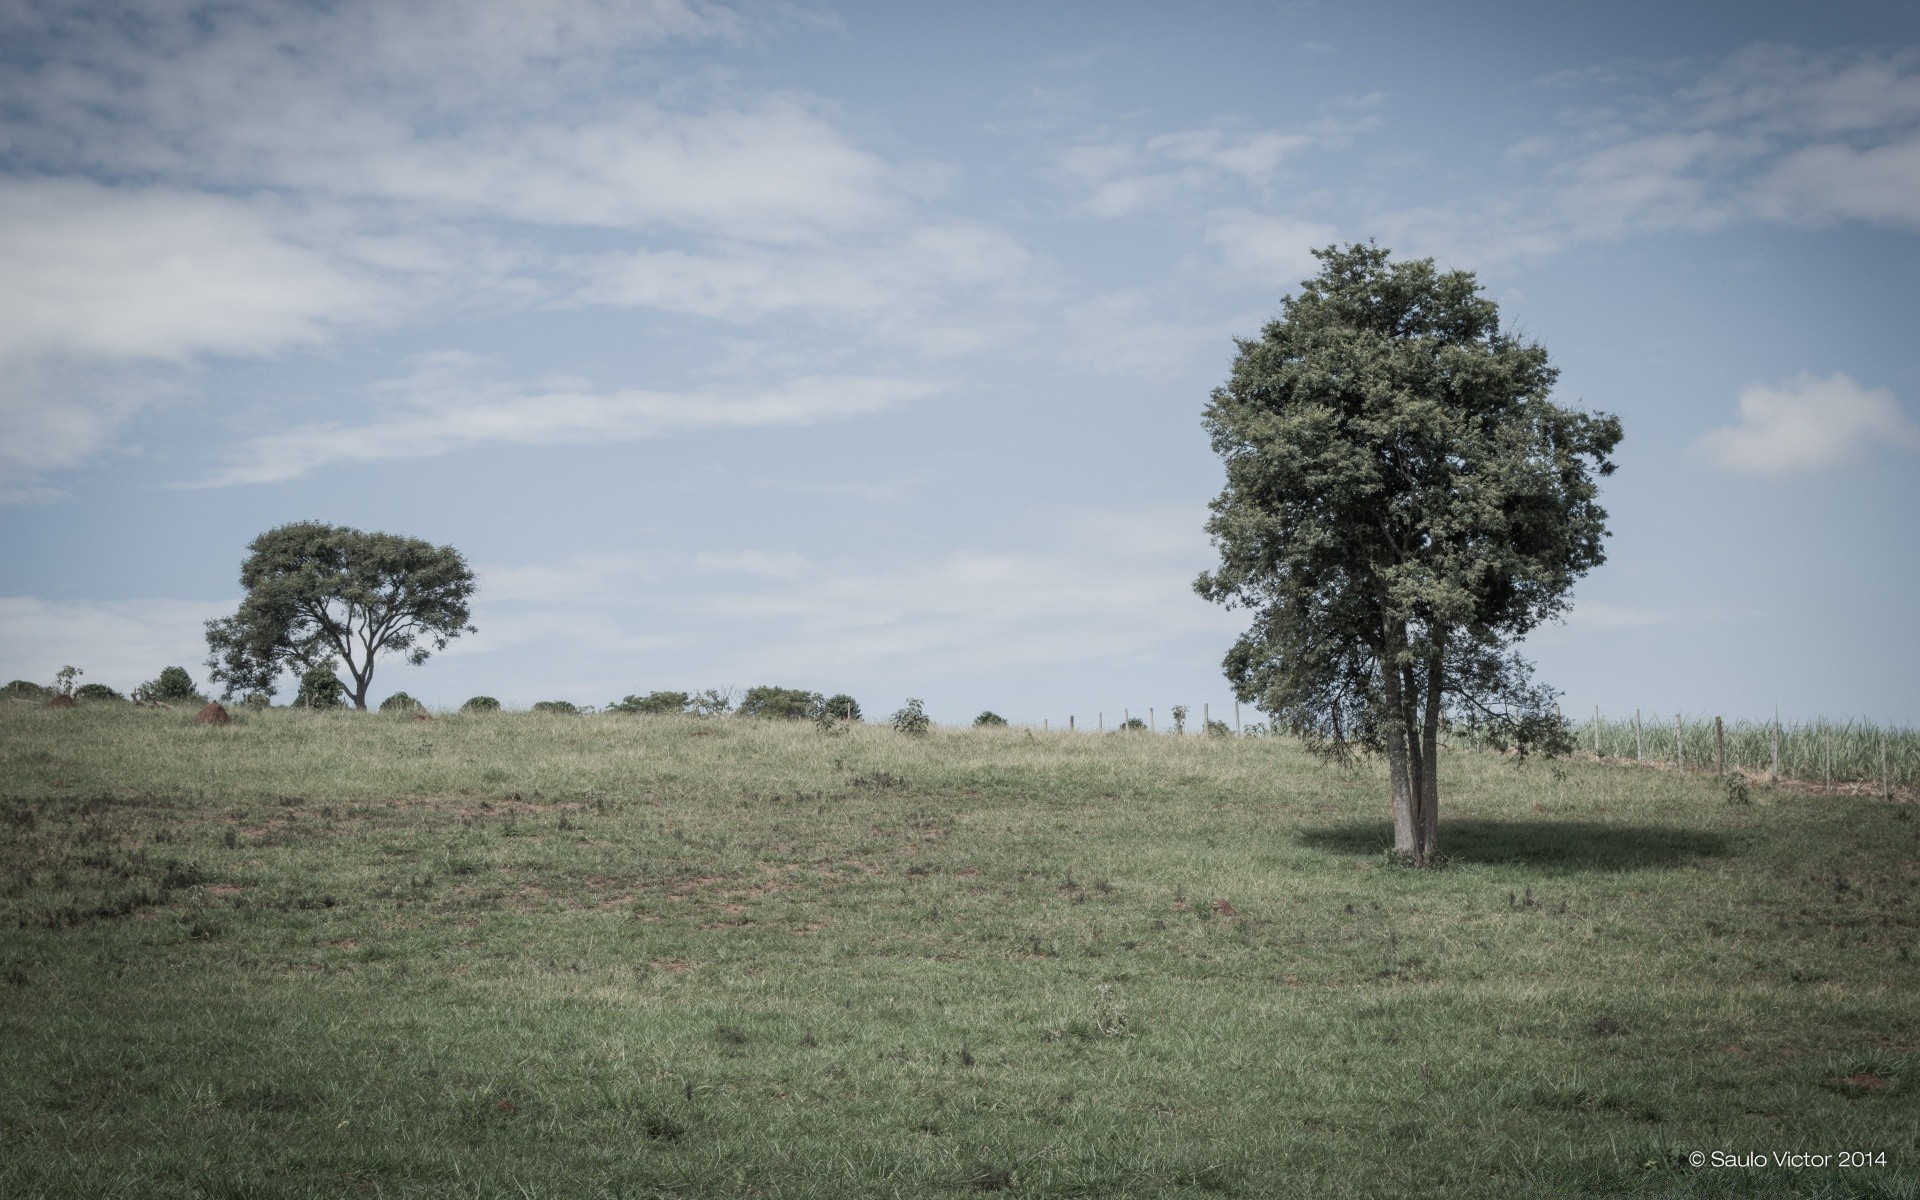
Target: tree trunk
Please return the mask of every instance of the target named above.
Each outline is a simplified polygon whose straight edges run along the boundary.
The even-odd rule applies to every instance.
[[[1437,825],[1438,803],[1437,768],[1438,730],[1442,708],[1443,669],[1442,664],[1443,645],[1436,645],[1429,660],[1425,688],[1425,707],[1422,724],[1422,772],[1419,780],[1418,809],[1420,817],[1420,860],[1424,862],[1437,853]]]
[[[1404,643],[1404,630],[1389,624],[1386,630],[1386,652],[1382,655],[1381,672],[1388,717],[1385,728],[1390,774],[1394,831],[1394,852],[1415,861],[1420,857],[1417,799],[1417,776],[1412,759],[1418,746],[1408,737],[1411,727],[1406,710],[1407,701],[1399,667],[1394,661]]]

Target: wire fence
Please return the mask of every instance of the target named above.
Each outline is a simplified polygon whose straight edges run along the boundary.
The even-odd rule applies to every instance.
[[[1241,706],[1237,701],[1217,705],[1206,701],[1199,705],[1178,704],[1166,706],[1123,707],[1044,718],[1028,727],[1038,730],[1090,734],[1132,731],[1191,736],[1212,735],[1260,736],[1269,730],[1256,710],[1247,708],[1244,721]]]
[[[1685,770],[1740,774],[1834,786],[1869,784],[1886,791],[1920,787],[1920,730],[1868,721],[1725,721],[1720,717],[1693,717],[1636,712],[1631,719],[1605,718],[1596,709],[1591,719],[1574,724],[1575,745],[1595,758],[1666,765]]]
[[[1766,779],[1783,779],[1834,787],[1876,786],[1880,791],[1920,790],[1920,730],[1866,720],[1754,721],[1636,711],[1631,718],[1606,718],[1596,709],[1590,719],[1570,723],[1578,753],[1608,761],[1641,763],[1709,773],[1734,773]],[[1271,732],[1260,713],[1232,702],[1221,704],[1126,707],[1043,719],[1036,728],[1059,733],[1107,733],[1131,730],[1165,734],[1258,736]],[[1456,733],[1447,740],[1451,748],[1478,749],[1478,744]]]

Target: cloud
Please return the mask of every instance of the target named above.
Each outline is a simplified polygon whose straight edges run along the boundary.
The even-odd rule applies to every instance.
[[[1335,226],[1288,217],[1259,214],[1241,208],[1217,211],[1210,220],[1205,240],[1218,247],[1227,266],[1262,283],[1289,286],[1319,273],[1320,265],[1310,252],[1335,242],[1339,234]]]
[[[799,92],[743,89],[735,78],[682,69],[670,76],[654,52],[665,43],[735,42],[786,18],[694,2],[431,0],[405,5],[248,0],[217,5],[25,2],[0,7],[0,29],[18,60],[0,76],[0,151],[14,164],[0,191],[0,433],[0,495],[45,495],[37,479],[109,446],[128,416],[168,388],[115,386],[112,372],[143,369],[182,391],[209,358],[269,355],[448,310],[594,304],[652,308],[745,323],[794,312],[858,325],[864,335],[930,355],[960,354],[1005,337],[1012,322],[964,311],[977,292],[1003,300],[1030,268],[1024,250],[1003,232],[927,213],[928,171],[865,151],[837,127],[831,107]],[[752,396],[629,391],[491,395],[492,406],[465,406],[459,433],[413,418],[369,431],[311,427],[248,447],[264,460],[221,479],[289,477],[317,462],[407,456],[372,439],[404,434],[430,453],[460,441],[566,439],[595,432],[745,424],[883,407],[872,381],[849,380],[841,402],[793,386]]]
[[[1262,189],[1268,186],[1284,163],[1313,147],[1344,145],[1357,133],[1377,125],[1377,118],[1364,113],[1358,116],[1318,121],[1294,131],[1272,130],[1235,131],[1217,128],[1192,129],[1152,135],[1087,141],[1063,150],[1059,162],[1067,176],[1090,190],[1082,205],[1090,214],[1103,217],[1123,217],[1165,205],[1187,195],[1235,185]],[[1369,97],[1355,104],[1361,110],[1372,106],[1379,98]]]
[[[1031,549],[963,548],[925,557],[818,560],[787,551],[708,551],[693,556],[694,572],[668,570],[664,577],[688,582],[684,591],[637,591],[626,608],[595,607],[588,614],[623,641],[642,629],[655,643],[635,650],[645,664],[612,662],[579,639],[572,615],[585,609],[569,599],[515,606],[514,629],[543,628],[566,663],[549,668],[571,680],[566,687],[586,694],[625,687],[638,674],[697,687],[714,680],[815,682],[832,687],[957,678],[991,681],[1009,672],[1084,667],[1091,671],[1174,656],[1213,659],[1241,619],[1195,597],[1189,581],[1209,561],[1201,508],[1171,507],[1066,514],[1052,542]]]
[[[929,381],[877,376],[808,376],[761,388],[707,389],[672,392],[641,389],[597,390],[584,381],[563,379],[536,386],[506,384],[481,375],[479,361],[465,354],[431,355],[413,375],[383,388],[401,398],[401,410],[363,424],[309,424],[251,440],[240,447],[239,461],[213,474],[202,487],[274,482],[298,478],[329,464],[396,461],[441,455],[465,447],[487,444],[543,445],[644,439],[701,430],[809,424],[882,411],[933,394],[939,386]]]
[[[485,565],[476,570],[478,592],[494,603],[533,603],[616,604],[630,602],[638,590],[654,582],[658,576],[647,562],[624,553],[581,554],[556,564],[511,566],[507,565]]]
[[[1510,147],[1505,158],[1521,176],[1495,194],[1473,195],[1377,214],[1370,223],[1395,244],[1471,266],[1553,254],[1574,245],[1650,233],[1707,233],[1757,221],[1817,228],[1845,221],[1865,221],[1909,230],[1920,226],[1920,50],[1809,52],[1786,46],[1756,45],[1731,53],[1676,87],[1671,76],[1689,64],[1631,65],[1560,74],[1538,82],[1543,89],[1603,87],[1607,91],[1594,108],[1563,111],[1555,137],[1529,136]]]
[[[167,188],[112,188],[76,178],[0,182],[0,357],[83,355],[180,361],[198,353],[256,353],[320,339],[328,329],[382,304],[381,287],[336,258],[298,243],[258,206]]]
[[[1838,371],[1823,379],[1805,372],[1777,385],[1754,384],[1739,394],[1740,423],[1709,431],[1696,444],[1713,461],[1727,470],[1773,476],[1817,471],[1845,464],[1875,440],[1920,447],[1920,429],[1901,409],[1889,390],[1863,387],[1845,374]]]
[[[742,324],[789,311],[830,318],[887,316],[901,319],[903,327],[888,326],[896,336],[914,337],[925,312],[949,306],[970,289],[1016,284],[1029,269],[1030,257],[1018,242],[1002,232],[980,226],[949,222],[922,225],[868,246],[799,249],[736,243],[721,251],[643,250],[605,254],[578,261],[576,268],[588,278],[573,302],[656,308]]]
[[[695,555],[693,568],[704,573],[721,573],[734,572],[771,578],[793,580],[809,573],[811,567],[805,556],[792,552],[772,552],[752,550],[726,552],[702,552]]]
[[[54,600],[25,596],[0,597],[0,658],[10,675],[49,684],[55,671],[70,663],[84,670],[83,682],[101,682],[125,694],[169,665],[184,665],[199,684],[206,684],[204,621],[233,614],[238,600],[212,601],[145,599],[114,601]]]
[[[1207,322],[1176,321],[1157,314],[1155,298],[1141,289],[1130,289],[1098,295],[1064,310],[1067,335],[1060,352],[1067,362],[1081,368],[1108,374],[1172,375],[1188,367],[1199,357],[1209,353],[1223,359],[1231,355],[1232,337],[1258,325],[1259,318],[1243,314]]]

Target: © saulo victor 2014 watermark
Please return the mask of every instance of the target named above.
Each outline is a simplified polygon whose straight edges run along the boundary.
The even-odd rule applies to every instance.
[[[1721,1150],[1706,1151],[1694,1150],[1688,1156],[1689,1165],[1696,1168],[1726,1168],[1743,1169],[1766,1168],[1783,1169],[1862,1168],[1884,1167],[1889,1164],[1886,1152],[1872,1151],[1801,1152],[1777,1151],[1750,1151],[1740,1152]]]

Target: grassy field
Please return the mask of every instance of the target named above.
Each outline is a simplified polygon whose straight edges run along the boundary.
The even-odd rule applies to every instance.
[[[1382,773],[1321,766],[1285,741],[938,730],[931,736],[680,718],[245,713],[231,728],[197,727],[185,711],[0,706],[0,1197],[141,1197],[1665,1196],[1919,1196],[1920,824],[1912,804],[1757,787],[1737,805],[1715,779],[1577,760],[1554,764],[1460,752],[1443,761],[1442,870],[1390,865]],[[1690,1152],[1874,1154],[1873,1166],[1690,1167]]]

